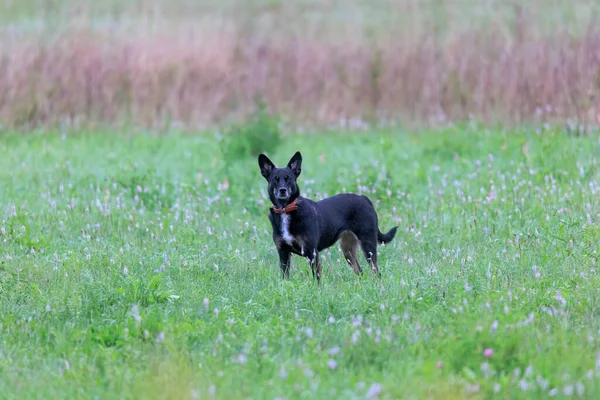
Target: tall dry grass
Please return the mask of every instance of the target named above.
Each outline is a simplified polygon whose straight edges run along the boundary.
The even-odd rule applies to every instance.
[[[5,126],[54,125],[59,124],[130,123],[152,127],[174,125],[192,127],[212,125],[243,116],[252,111],[258,99],[266,101],[270,108],[290,120],[307,124],[330,123],[349,118],[377,121],[403,120],[436,123],[472,118],[513,123],[537,120],[574,118],[582,123],[597,123],[600,85],[600,29],[592,22],[574,36],[563,29],[541,35],[524,20],[517,19],[511,30],[499,25],[466,29],[450,37],[441,35],[430,29],[388,29],[373,36],[349,31],[336,39],[281,30],[258,34],[241,26],[222,27],[203,31],[201,35],[184,31],[156,33],[146,38],[135,35],[111,35],[79,26],[52,37],[29,35],[3,35],[0,39],[0,119]]]

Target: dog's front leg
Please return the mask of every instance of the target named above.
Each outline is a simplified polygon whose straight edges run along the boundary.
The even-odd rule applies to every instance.
[[[322,270],[322,266],[320,261],[319,252],[315,249],[309,252],[308,251],[307,259],[311,268],[313,276],[317,279],[318,283],[320,284]]]
[[[289,275],[290,266],[291,254],[287,249],[279,248],[278,247],[278,252],[280,260],[280,267],[282,272],[283,278],[289,280],[290,276]]]

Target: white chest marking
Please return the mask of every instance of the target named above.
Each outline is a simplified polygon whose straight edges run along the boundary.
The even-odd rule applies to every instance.
[[[289,230],[290,222],[290,216],[288,213],[285,213],[281,214],[281,228],[283,240],[289,245],[291,246],[295,239],[291,234]]]

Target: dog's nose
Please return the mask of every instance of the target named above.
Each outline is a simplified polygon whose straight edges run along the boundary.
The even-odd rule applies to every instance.
[[[281,188],[279,189],[280,193],[281,194],[286,194],[287,190],[286,188]]]

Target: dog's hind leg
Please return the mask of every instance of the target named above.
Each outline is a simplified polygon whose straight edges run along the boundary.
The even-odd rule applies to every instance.
[[[319,285],[321,280],[322,274],[322,264],[321,262],[319,253],[317,253],[315,263],[316,261],[316,274]]]
[[[341,235],[340,240],[340,244],[344,257],[350,266],[352,267],[355,274],[358,275],[362,274],[362,268],[361,268],[357,258],[357,248],[359,243],[358,239],[355,234],[349,231],[346,231]]]
[[[380,276],[380,274],[377,263],[377,242],[375,237],[371,240],[367,239],[360,242],[361,247],[369,265],[371,269],[375,275]]]

